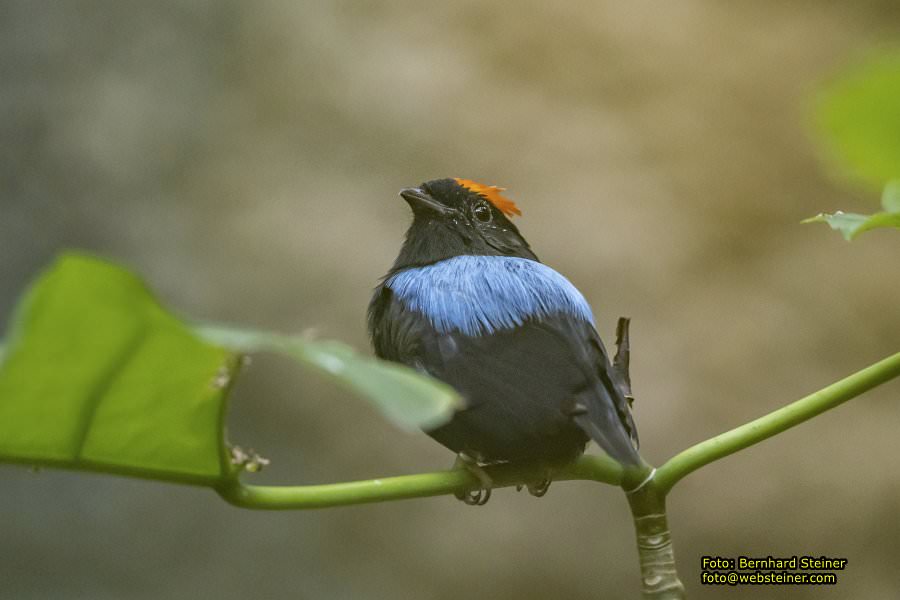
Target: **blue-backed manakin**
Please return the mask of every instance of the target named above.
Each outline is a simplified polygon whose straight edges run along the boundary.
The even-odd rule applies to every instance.
[[[376,355],[417,369],[453,386],[467,403],[448,423],[426,433],[474,465],[507,462],[565,463],[582,454],[590,438],[623,465],[639,464],[636,429],[629,405],[617,381],[617,373],[596,330],[591,309],[581,293],[562,275],[539,261],[510,218],[521,213],[513,202],[499,193],[503,190],[466,179],[437,179],[399,192],[413,210],[413,220],[397,259],[373,295],[368,312],[368,324]],[[478,494],[472,503],[484,503],[488,494]]]

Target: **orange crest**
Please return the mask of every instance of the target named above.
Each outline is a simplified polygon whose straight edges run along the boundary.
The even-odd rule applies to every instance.
[[[495,186],[481,184],[471,180],[455,178],[456,183],[465,188],[483,197],[490,202],[507,217],[511,217],[514,215],[521,215],[521,211],[513,201],[499,194],[506,189]]]

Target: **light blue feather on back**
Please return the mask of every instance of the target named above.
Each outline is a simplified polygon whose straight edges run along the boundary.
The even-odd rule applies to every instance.
[[[581,293],[562,275],[542,263],[518,257],[476,256],[458,256],[428,266],[401,271],[388,278],[386,284],[407,308],[423,314],[439,333],[459,332],[472,336],[489,334],[499,330],[513,328],[528,320],[560,314],[566,314],[593,324],[592,311]]]

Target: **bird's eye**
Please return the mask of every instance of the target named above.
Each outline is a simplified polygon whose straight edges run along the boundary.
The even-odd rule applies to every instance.
[[[486,205],[480,204],[474,207],[473,212],[474,215],[477,220],[484,223],[491,221],[492,215],[490,209]]]

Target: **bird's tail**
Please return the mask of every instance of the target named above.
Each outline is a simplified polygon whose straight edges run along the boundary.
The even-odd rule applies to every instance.
[[[591,390],[590,397],[581,399],[580,404],[586,407],[587,411],[574,417],[574,421],[610,456],[626,466],[636,466],[643,462],[637,450],[637,435],[627,402],[612,385],[612,393],[601,383],[596,387],[600,390]],[[617,409],[616,400],[622,405],[622,411]]]

